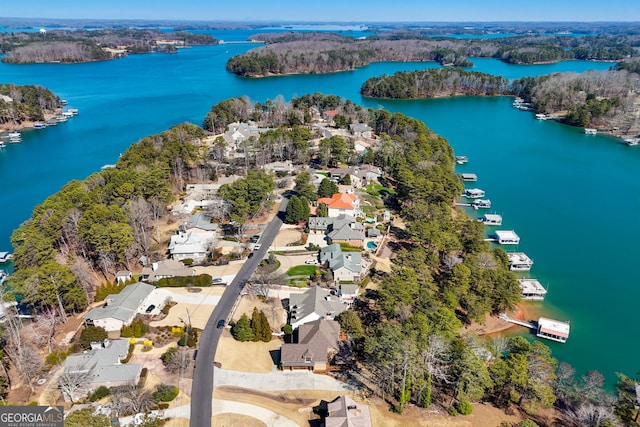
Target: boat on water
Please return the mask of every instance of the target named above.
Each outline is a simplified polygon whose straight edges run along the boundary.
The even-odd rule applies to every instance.
[[[546,114],[539,113],[535,115],[535,118],[538,120],[546,120],[549,118],[546,115]]]
[[[0,263],[5,263],[9,261],[13,258],[13,254],[9,252],[5,251],[1,252],[0,253]]]
[[[464,164],[468,162],[468,157],[466,156],[455,156],[455,160],[457,164]]]
[[[10,138],[19,138],[21,137],[21,133],[18,131],[15,131],[7,133],[7,137]]]
[[[478,209],[490,209],[491,207],[491,201],[488,199],[476,199],[471,202],[471,207],[472,207],[477,210]]]
[[[47,127],[46,123],[41,122],[37,122],[33,124],[34,129],[43,129]]]
[[[623,143],[629,146],[635,146],[639,144],[640,140],[640,138],[625,138],[623,141]]]
[[[588,135],[596,135],[597,133],[597,129],[593,128],[584,128],[584,133]]]
[[[61,116],[56,116],[55,119],[58,123],[66,122],[68,118],[63,115],[59,115]]]
[[[463,173],[462,175],[461,173],[462,180],[468,182],[474,182],[478,179],[476,174],[470,173]]]
[[[6,144],[4,143],[5,142],[0,140],[0,149],[5,148],[6,146]]]
[[[54,118],[48,120],[44,123],[48,126],[56,126],[58,123],[56,119]]]
[[[63,116],[61,117],[69,118],[73,117],[73,113],[72,113],[69,111],[63,111],[61,115]]]
[[[464,192],[464,196],[468,198],[481,198],[485,196],[485,191],[481,189],[476,188],[472,188],[470,189],[466,189]]]
[[[79,112],[80,111],[76,108],[68,108],[66,112],[71,114],[72,115],[77,115]]]

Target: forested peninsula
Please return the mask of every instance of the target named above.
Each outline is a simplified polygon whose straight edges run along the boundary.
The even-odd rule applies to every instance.
[[[614,410],[623,420],[633,417],[633,380],[622,376],[615,396],[604,390],[604,377],[594,371],[579,379],[568,364],[559,364],[546,345],[519,337],[491,340],[464,329],[463,325],[484,321],[486,315],[512,309],[521,299],[521,290],[513,272],[509,271],[506,253],[484,241],[483,226],[453,206],[464,186],[455,172],[452,146],[418,120],[383,110],[365,109],[339,97],[314,94],[291,99],[254,103],[245,98],[233,98],[213,106],[203,122],[212,135],[196,125],[184,124],[141,140],[125,151],[115,167],[69,183],[34,209],[32,217],[12,234],[16,272],[8,279],[12,290],[22,297],[21,303],[36,314],[56,309],[79,313],[103,293],[95,287],[112,279],[117,270],[130,267],[143,255],[153,260],[162,259],[164,246],[158,235],[160,225],[172,221],[166,207],[184,191],[186,182],[211,182],[220,174],[244,173],[244,177],[220,187],[220,196],[231,206],[218,220],[243,223],[268,203],[267,198],[274,188],[274,177],[259,168],[267,161],[290,160],[298,172],[294,192],[301,197],[310,190],[306,168],[315,157],[325,164],[370,164],[384,169],[383,183],[389,190],[381,203],[401,216],[401,224],[390,228],[400,244],[390,272],[372,269],[368,279],[375,283],[340,320],[343,331],[350,336],[358,366],[357,375],[400,414],[409,403],[426,409],[435,404],[453,414],[470,414],[476,401],[490,402],[506,410],[522,410],[526,419],[542,408],[560,407],[566,420],[581,426],[594,413],[615,422]],[[366,123],[375,131],[375,144],[361,156],[356,156],[351,141],[340,136],[324,137],[318,128],[319,118],[331,111],[344,119],[330,125],[335,131],[352,123]],[[225,156],[226,143],[221,133],[230,123],[250,121],[268,130],[243,142],[241,168]],[[41,357],[27,341],[22,343],[21,353]],[[33,369],[17,373],[31,379]]]
[[[638,70],[637,62],[622,62],[618,70],[600,71],[591,71],[583,73],[560,73],[511,81],[503,78],[482,73],[455,69],[436,69],[402,72],[368,79],[361,87],[361,93],[365,96],[381,98],[404,99],[414,99],[462,95],[479,96],[511,95],[523,98],[535,113],[548,115],[564,122],[569,125],[594,128],[622,136],[635,136],[640,134],[640,127],[637,121],[640,98],[640,74],[628,70]]]
[[[176,53],[178,47],[216,44],[217,40],[210,35],[185,32],[163,32],[152,29],[102,29],[98,30],[59,30],[43,31],[36,33],[29,32],[17,33],[0,33],[0,52],[4,53],[2,61],[8,63],[24,63],[57,62],[70,63],[106,60],[121,57],[127,54],[157,52]]]
[[[492,57],[508,63],[521,64],[547,63],[573,59],[592,60],[620,60],[638,55],[640,44],[640,35],[609,35],[570,37],[546,36],[522,36],[493,39],[460,39],[426,36],[417,31],[405,29],[360,39],[328,33],[293,33],[259,34],[250,37],[254,41],[264,41],[266,45],[230,59],[227,64],[227,70],[236,74],[249,77],[259,77],[284,74],[303,74],[326,73],[349,70],[367,65],[373,62],[390,61],[436,61],[443,65],[466,67],[473,66],[468,57]]]
[[[31,85],[0,84],[0,129],[14,129],[22,127],[23,123],[28,122],[43,121],[48,117],[55,114],[62,106],[62,100],[49,90],[41,86]]]

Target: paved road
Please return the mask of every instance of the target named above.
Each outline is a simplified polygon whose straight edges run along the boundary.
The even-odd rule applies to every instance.
[[[282,224],[288,199],[283,199],[278,213],[263,232],[259,242],[263,245],[258,251],[254,251],[253,256],[247,260],[234,279],[229,285],[211,315],[201,336],[196,361],[196,367],[194,371],[191,398],[191,404],[190,427],[204,427],[211,426],[213,384],[213,363],[218,343],[222,330],[216,327],[219,319],[227,319],[235,302],[239,296],[242,289],[257,267],[259,262],[266,254]]]

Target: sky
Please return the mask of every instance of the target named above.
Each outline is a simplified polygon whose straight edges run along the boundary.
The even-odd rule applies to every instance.
[[[538,0],[532,1],[510,0],[402,0],[398,1],[380,0],[325,0],[319,1],[297,0],[245,0],[232,2],[220,0],[15,0],[0,0],[0,17],[44,18],[139,19],[223,21],[338,22],[424,22],[451,21],[455,22],[488,21],[640,21],[640,0]]]

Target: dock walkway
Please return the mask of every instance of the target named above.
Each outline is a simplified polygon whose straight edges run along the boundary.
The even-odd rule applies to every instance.
[[[530,329],[537,329],[537,327],[534,323],[522,321],[515,319],[511,318],[507,315],[505,313],[501,313],[498,317],[503,320],[507,322],[512,323],[529,328]]]

